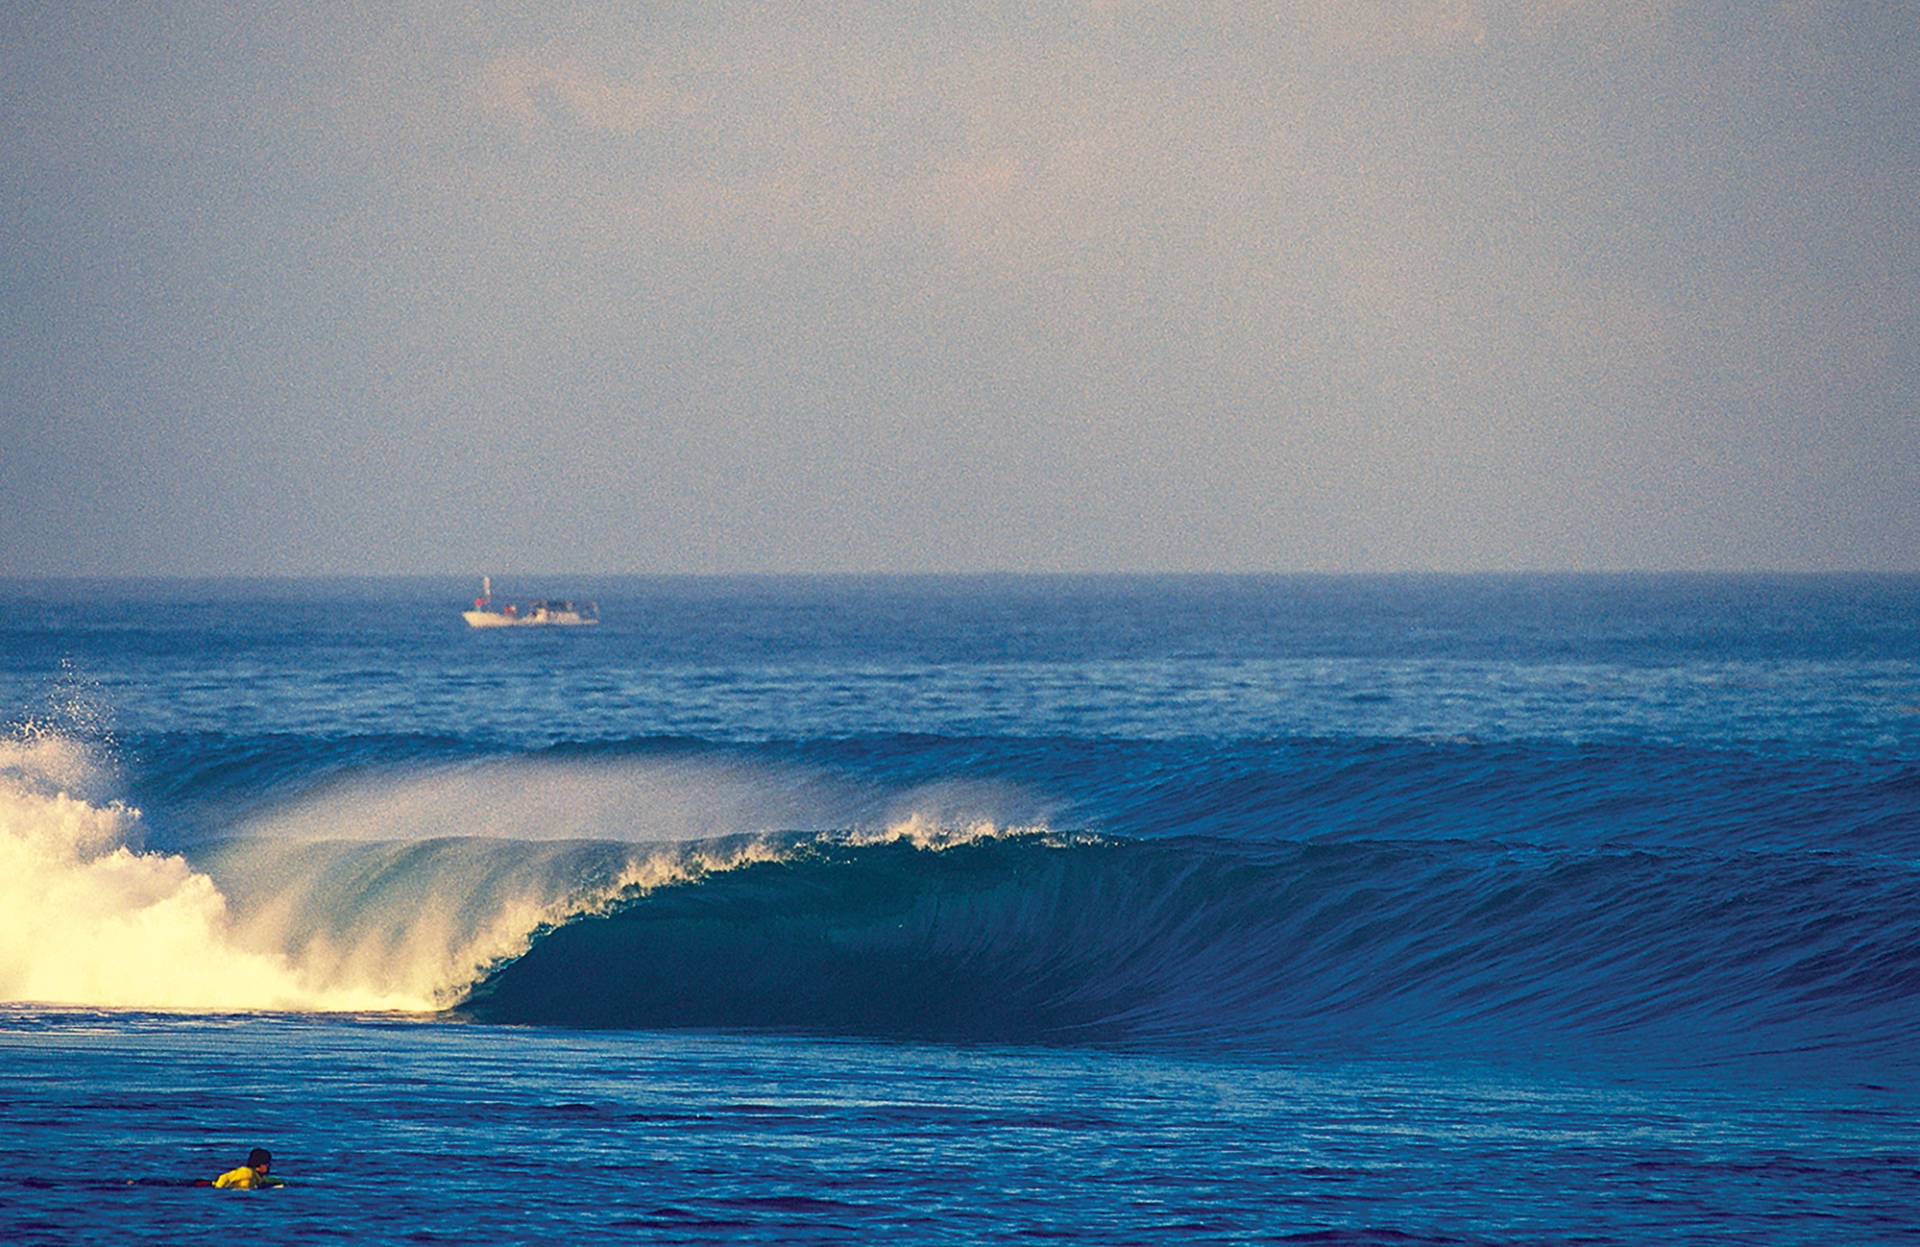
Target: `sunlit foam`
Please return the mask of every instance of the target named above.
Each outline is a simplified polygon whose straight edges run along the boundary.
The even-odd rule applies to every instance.
[[[1042,835],[1048,831],[1044,825],[1003,825],[984,818],[951,822],[916,812],[878,828],[852,830],[840,838],[856,847],[898,843],[905,843],[926,851],[939,851],[983,841]]]
[[[86,795],[97,790],[104,783],[106,771],[95,752],[79,740],[43,722],[27,721],[0,739],[0,781],[22,791],[47,793],[62,792]]]
[[[178,856],[134,851],[140,812],[119,802],[93,803],[68,790],[97,773],[82,745],[49,733],[26,731],[0,744],[0,1000],[172,1008],[402,1009],[415,1003],[310,980],[279,949],[255,947],[237,937],[220,890]]]

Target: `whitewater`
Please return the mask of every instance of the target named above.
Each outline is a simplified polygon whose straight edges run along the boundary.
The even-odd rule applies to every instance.
[[[0,1095],[0,1222],[8,1242],[173,1241],[192,1233],[302,1242],[314,1216],[364,1242],[634,1234],[665,1240],[982,1242],[1045,1233],[1109,1241],[1518,1242],[1904,1242],[1920,1177],[1920,586],[1910,577],[801,578],[568,580],[604,614],[591,634],[476,635],[459,624],[464,581],[10,582],[0,625]],[[298,1211],[186,1202],[173,1185],[264,1136],[308,1182]],[[31,1157],[118,1148],[133,1186],[48,1182]],[[397,1187],[369,1148],[433,1176]],[[554,1205],[554,1184],[593,1192],[585,1203]]]

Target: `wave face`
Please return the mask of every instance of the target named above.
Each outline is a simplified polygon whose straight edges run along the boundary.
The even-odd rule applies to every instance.
[[[950,1040],[1316,1051],[1629,1053],[1683,1061],[1801,1053],[1807,1061],[1911,1062],[1920,1007],[1920,581],[1595,581],[1503,581],[631,584],[598,593],[607,621],[589,637],[478,638],[389,593],[326,602],[297,587],[221,588],[210,601],[33,600],[0,620],[0,691],[25,727],[0,742],[0,999],[161,1008],[454,1011],[476,1020],[597,1027],[738,1027]]]
[[[485,1019],[592,1026],[752,1027],[961,1040],[1199,1044],[1261,1049],[1561,1046],[1628,1034],[1643,1043],[1688,1041],[1699,1055],[1835,1048],[1893,1052],[1920,1039],[1920,876],[1911,867],[1805,854],[1600,850],[1572,853],[1453,844],[1248,845],[1196,839],[1121,843],[1033,834],[928,852],[903,843],[867,847],[817,844],[788,857],[646,896],[554,928],[476,987],[466,1011]]]

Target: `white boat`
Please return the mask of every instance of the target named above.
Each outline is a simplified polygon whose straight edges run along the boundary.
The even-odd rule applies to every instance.
[[[509,603],[497,608],[493,605],[490,577],[483,577],[482,594],[475,599],[472,609],[463,612],[462,617],[472,629],[540,626],[593,626],[599,623],[597,606],[592,603],[577,605],[570,601],[535,600],[526,604]]]

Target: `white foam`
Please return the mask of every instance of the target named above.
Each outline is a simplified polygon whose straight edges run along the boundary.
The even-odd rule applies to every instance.
[[[880,828],[852,830],[841,837],[845,843],[858,847],[900,843],[906,843],[924,851],[938,852],[984,841],[1049,835],[1046,825],[1002,825],[991,820],[973,819],[950,822],[917,811]]]
[[[354,991],[349,986],[311,981],[279,949],[254,947],[236,938],[220,890],[178,856],[134,851],[140,812],[119,802],[93,803],[68,791],[78,781],[92,779],[97,770],[83,746],[54,734],[28,731],[0,743],[0,1000],[132,1007],[248,1009],[384,1009],[413,1007],[416,1002]]]
[[[31,719],[0,739],[0,780],[27,791],[46,792],[66,791],[83,794],[94,791],[101,785],[105,771],[96,753],[78,740],[43,722]]]

